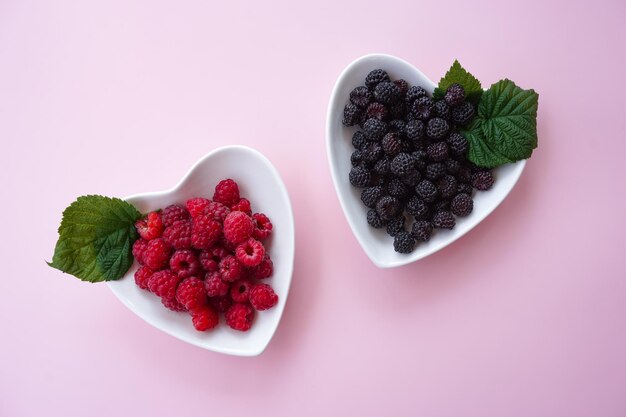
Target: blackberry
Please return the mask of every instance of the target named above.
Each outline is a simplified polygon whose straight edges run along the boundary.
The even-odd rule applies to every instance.
[[[375,69],[368,74],[365,79],[366,86],[370,89],[374,89],[379,82],[385,81],[389,81],[390,79],[386,71],[379,69]]]
[[[365,112],[365,116],[369,119],[370,118],[375,118],[382,121],[386,120],[388,116],[388,111],[386,107],[382,104],[377,102],[372,102],[374,103],[369,104]]]
[[[367,221],[369,225],[375,228],[382,228],[384,225],[384,223],[374,208],[367,211]]]
[[[459,170],[461,166],[460,162],[454,159],[448,159],[445,161],[446,171],[450,174],[456,174]]]
[[[393,104],[392,104],[389,110],[390,117],[393,119],[403,119],[406,117],[407,109],[406,105],[402,102],[397,102]]]
[[[406,80],[402,79],[398,79],[393,81],[394,84],[399,88],[401,97],[403,98],[406,94],[409,88],[408,82]]]
[[[447,144],[443,141],[437,142],[431,144],[426,148],[426,152],[429,159],[436,162],[440,162],[446,160],[448,157],[448,148]]]
[[[411,230],[411,234],[416,240],[425,242],[429,240],[431,236],[433,230],[433,226],[431,222],[423,220],[420,220],[413,223]]]
[[[390,160],[386,158],[385,158],[378,160],[375,164],[373,170],[376,174],[381,175],[388,175],[390,172]]]
[[[374,142],[367,145],[363,151],[362,150],[364,162],[370,165],[374,164],[383,157],[383,152],[382,148],[378,143]]]
[[[451,198],[457,194],[458,182],[454,176],[450,175],[445,175],[437,181],[437,187],[440,194],[443,198]]]
[[[433,104],[433,114],[438,117],[443,118],[441,119],[448,120],[450,117],[450,108],[446,103],[445,101],[441,100],[437,101]]]
[[[372,177],[370,181],[370,186],[385,186],[387,182],[387,179],[383,176],[379,175],[375,173],[372,173]]]
[[[465,182],[466,183],[471,182],[472,171],[470,166],[462,164],[456,175],[457,179],[461,182]]]
[[[405,217],[403,216],[399,216],[389,221],[386,226],[386,232],[391,236],[395,236],[402,231],[405,231],[404,227],[405,223]]]
[[[344,114],[342,122],[345,126],[352,126],[358,123],[361,117],[361,110],[357,106],[350,102],[344,108]]]
[[[367,87],[363,86],[359,86],[352,90],[350,94],[350,101],[358,107],[363,108],[367,107],[370,102],[372,97],[371,93]]]
[[[411,154],[414,160],[415,166],[418,170],[423,171],[426,169],[427,159],[427,155],[425,151],[420,149],[418,149]]]
[[[415,140],[423,138],[426,130],[424,122],[420,120],[412,120],[406,123],[405,133],[407,137],[412,140]]]
[[[425,177],[430,180],[436,180],[440,178],[444,175],[445,175],[446,169],[445,165],[441,163],[437,162],[435,163],[431,163],[426,166]]]
[[[390,196],[382,196],[378,201],[376,205],[376,211],[380,217],[384,221],[388,221],[392,219],[397,216],[400,212],[401,208],[398,199]]]
[[[467,152],[469,146],[468,142],[464,136],[459,133],[455,132],[448,137],[447,141],[450,148],[455,154],[460,155],[465,155]]]
[[[397,155],[402,149],[401,138],[399,134],[395,132],[391,132],[386,134],[381,141],[383,150],[387,155],[392,156]]]
[[[442,229],[452,229],[455,225],[455,217],[451,212],[447,211],[438,211],[433,217],[432,222],[434,227]]]
[[[405,132],[406,124],[403,120],[399,119],[395,119],[390,122],[389,123],[389,127],[390,131],[401,133]]]
[[[448,134],[450,128],[447,121],[443,119],[438,117],[434,117],[428,121],[426,132],[427,136],[432,139],[440,139],[444,137]]]
[[[473,188],[470,184],[464,183],[459,183],[457,189],[457,194],[467,194],[471,196],[473,192]]]
[[[453,214],[460,217],[464,217],[468,215],[472,212],[473,208],[473,201],[469,194],[462,193],[457,195],[451,200],[450,208]]]
[[[490,171],[479,171],[472,174],[471,179],[472,186],[477,189],[481,191],[485,191],[489,189],[493,186],[495,179]]]
[[[416,186],[419,182],[421,178],[421,174],[420,173],[417,169],[412,169],[407,175],[400,177],[401,181],[406,185],[412,188]]]
[[[459,84],[455,83],[450,85],[447,90],[444,96],[444,100],[448,105],[453,107],[459,105],[464,101],[465,97],[465,93],[464,88]]]
[[[352,168],[349,174],[349,180],[352,185],[356,187],[361,188],[366,187],[369,183],[371,179],[371,175],[369,171],[365,168],[361,166],[357,166]]]
[[[400,94],[400,89],[394,83],[387,81],[382,81],[375,86],[374,91],[374,96],[375,100],[381,103],[386,104],[390,104],[394,102],[399,98]]]
[[[451,112],[451,119],[454,124],[463,126],[467,124],[471,121],[474,116],[475,112],[474,108],[470,102],[463,102],[463,103],[453,108]]]
[[[359,150],[355,150],[351,155],[351,160],[352,166],[357,166],[361,164],[363,160],[363,153]]]
[[[373,208],[375,207],[378,200],[383,194],[384,190],[382,186],[374,186],[363,189],[361,193],[361,200],[366,207]]]
[[[410,171],[414,168],[415,164],[412,156],[406,153],[400,153],[392,159],[390,168],[392,173],[398,176],[403,176],[408,175]]]
[[[422,180],[416,187],[416,193],[424,202],[429,203],[433,202],[437,196],[437,187],[431,181],[427,180]]]
[[[406,211],[417,219],[425,218],[428,213],[428,208],[426,204],[419,197],[415,195],[409,199],[406,205]]]
[[[402,200],[406,198],[410,191],[408,186],[403,183],[399,178],[394,178],[389,182],[388,187],[388,194],[400,200]]]
[[[433,213],[437,213],[443,211],[447,211],[449,208],[450,200],[446,199],[442,199],[440,200],[436,200],[432,205],[430,209]]]
[[[411,86],[407,91],[405,98],[405,101],[410,104],[417,99],[428,96],[427,95],[427,93],[425,89],[420,86]]]
[[[416,119],[425,120],[429,119],[431,117],[433,102],[431,98],[427,97],[421,97],[414,101],[411,110],[413,115]]]
[[[364,133],[360,129],[353,134],[352,139],[352,144],[356,149],[361,150],[366,146],[366,138]]]
[[[416,243],[414,238],[410,234],[405,231],[402,231],[396,235],[394,239],[394,250],[399,253],[407,254],[412,252]]]
[[[380,141],[387,131],[387,124],[384,122],[376,118],[370,118],[363,124],[363,130],[367,139],[371,141]]]

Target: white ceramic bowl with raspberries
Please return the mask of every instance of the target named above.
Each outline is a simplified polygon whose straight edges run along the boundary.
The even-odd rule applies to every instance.
[[[351,155],[354,151],[351,140],[357,127],[347,127],[342,124],[344,106],[348,103],[350,92],[358,86],[364,85],[364,81],[369,72],[375,69],[384,69],[392,80],[405,79],[411,86],[416,85],[421,86],[431,95],[437,86],[417,68],[398,57],[382,54],[371,54],[359,58],[347,66],[338,78],[331,95],[327,116],[326,135],[327,154],[335,189],[346,218],[357,240],[371,261],[380,268],[389,268],[409,264],[440,250],[455,241],[475,227],[497,207],[511,191],[518,180],[525,166],[525,161],[501,166],[494,170],[495,183],[489,191],[473,193],[474,207],[470,216],[456,219],[456,226],[451,230],[437,230],[428,242],[417,244],[412,253],[404,254],[395,252],[393,245],[393,238],[387,235],[384,229],[375,229],[367,223],[367,209],[361,201],[361,190],[352,186],[349,180],[349,175],[351,168]]]
[[[220,324],[212,330],[202,332],[195,330],[188,312],[176,312],[166,309],[157,296],[138,287],[135,282],[134,274],[138,267],[137,261],[122,279],[107,283],[114,294],[134,313],[161,331],[196,346],[217,352],[240,356],[256,356],[264,351],[276,331],[285,307],[293,272],[295,235],[293,214],[288,192],[279,174],[269,160],[256,150],[242,146],[227,146],[212,151],[198,161],[175,187],[165,191],[138,194],[125,198],[143,213],[164,208],[172,204],[184,205],[187,200],[196,197],[211,198],[216,185],[220,180],[230,178],[237,182],[242,197],[250,200],[253,212],[264,213],[269,217],[273,225],[272,234],[263,242],[273,262],[273,275],[261,281],[271,285],[278,296],[278,303],[269,310],[257,312],[250,330],[243,332],[231,329],[224,322],[224,315],[220,314]]]

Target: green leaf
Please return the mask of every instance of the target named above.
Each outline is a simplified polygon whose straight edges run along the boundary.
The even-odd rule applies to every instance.
[[[538,94],[533,90],[524,90],[517,86],[512,81],[505,79],[494,84],[483,94],[478,107],[477,115],[471,124],[462,132],[468,140],[470,146],[467,157],[475,164],[482,167],[492,168],[506,163],[510,163],[529,158],[537,145],[536,121],[538,105]]]
[[[456,83],[460,84],[465,90],[467,100],[471,102],[475,105],[478,105],[483,92],[480,81],[462,67],[456,59],[452,66],[440,81],[433,94],[434,99],[438,100],[443,98],[448,87],[453,84]]]
[[[58,231],[59,235],[52,261],[48,265],[86,281],[95,282],[115,280],[123,276],[133,263],[132,246],[138,236],[133,223],[142,216],[134,206],[120,199],[93,195],[80,197],[64,210],[61,224]]]

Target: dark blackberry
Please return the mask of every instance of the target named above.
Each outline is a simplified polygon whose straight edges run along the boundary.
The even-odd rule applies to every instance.
[[[361,166],[357,166],[352,168],[349,174],[349,180],[352,185],[356,187],[361,188],[366,187],[369,183],[371,179],[371,175],[369,171],[365,168]]]
[[[435,163],[428,164],[426,167],[425,173],[425,177],[430,180],[436,180],[440,178],[445,174],[446,170],[446,169],[445,165],[439,162],[435,162]]]
[[[394,238],[394,250],[399,253],[407,254],[412,252],[416,243],[414,238],[410,234],[405,231],[400,231]]]
[[[350,94],[350,101],[355,105],[360,108],[365,108],[370,102],[372,97],[371,93],[367,87],[363,86],[359,86],[352,90]]]
[[[456,178],[460,181],[458,182],[462,182],[466,183],[471,182],[472,171],[470,166],[465,164],[462,164],[459,170],[456,175]]]
[[[388,194],[400,200],[402,200],[406,198],[410,191],[409,187],[402,182],[399,178],[393,178],[389,183],[387,187]]]
[[[450,85],[447,90],[444,96],[444,100],[448,105],[453,107],[459,105],[464,101],[465,97],[465,93],[464,88],[459,84],[455,83]]]
[[[374,102],[369,104],[365,112],[365,116],[369,119],[370,118],[375,118],[379,120],[383,121],[387,120],[388,116],[388,111],[386,107],[382,104],[377,102]]]
[[[389,123],[389,130],[394,132],[403,133],[405,132],[406,124],[403,120],[399,119],[395,119],[390,122]]]
[[[428,158],[433,161],[438,162],[445,161],[448,157],[448,145],[443,141],[439,141],[441,142],[436,142],[431,144],[427,146],[426,151]]]
[[[392,159],[390,168],[392,173],[398,176],[403,176],[408,175],[410,171],[412,171],[415,166],[412,156],[406,153],[400,153]]]
[[[400,135],[396,132],[386,133],[381,142],[383,150],[386,154],[390,156],[394,156],[398,154],[402,149],[402,144]]]
[[[423,138],[426,130],[424,122],[420,120],[412,120],[406,123],[405,133],[407,137],[412,140],[415,140]]]
[[[394,83],[387,81],[382,81],[375,86],[374,91],[374,96],[375,100],[381,103],[386,104],[390,104],[394,102],[399,98],[400,94],[400,89]]]
[[[413,216],[418,219],[425,218],[428,213],[428,207],[423,200],[419,197],[415,195],[409,199],[406,205],[406,211]]]
[[[377,174],[372,172],[371,174],[372,178],[370,182],[370,186],[385,186],[388,181],[386,177]]]
[[[443,118],[441,119],[448,120],[450,117],[450,108],[446,103],[445,101],[441,100],[437,101],[433,104],[433,114],[438,117]]]
[[[388,221],[394,218],[399,214],[401,209],[400,205],[399,200],[393,197],[389,196],[382,196],[378,201],[376,205],[376,211],[380,217],[384,221]]]
[[[360,129],[353,134],[352,139],[352,144],[356,149],[361,150],[365,147],[367,142],[366,139],[365,134]]]
[[[435,213],[432,220],[433,225],[435,228],[446,229],[452,229],[455,225],[455,217],[451,212],[447,211],[440,211]]]
[[[444,198],[451,198],[457,194],[458,182],[454,176],[450,175],[445,175],[437,181],[437,187],[440,194]]]
[[[404,98],[409,88],[409,86],[406,80],[402,79],[398,79],[393,81],[394,84],[399,88],[401,97]]]
[[[450,128],[448,122],[443,119],[438,117],[434,117],[428,121],[426,132],[427,136],[432,139],[441,139],[447,135]]]
[[[481,191],[485,191],[489,189],[493,186],[495,179],[490,171],[479,171],[472,174],[471,179],[472,186],[477,189]]]
[[[407,175],[400,177],[401,181],[406,185],[412,188],[416,186],[419,182],[421,178],[421,174],[420,173],[417,169],[412,169]]]
[[[395,236],[402,231],[405,231],[404,227],[405,223],[405,217],[403,216],[399,216],[389,221],[386,226],[386,232],[391,236]]]
[[[451,114],[451,119],[454,124],[458,125],[463,126],[467,124],[471,121],[474,116],[475,112],[474,108],[470,102],[463,102],[463,103],[453,108]]]
[[[457,160],[453,159],[448,159],[445,161],[446,171],[450,174],[456,174],[459,170],[461,166],[461,165]]]
[[[375,163],[373,170],[376,174],[381,175],[388,175],[390,172],[390,161],[388,158],[384,158],[379,160]]]
[[[451,133],[447,140],[448,145],[453,152],[458,155],[465,155],[467,152],[469,146],[468,142],[464,136],[459,133],[455,132]]]
[[[456,195],[451,201],[450,208],[453,214],[460,217],[464,217],[468,215],[472,212],[473,208],[473,201],[470,195],[463,193]]]
[[[358,150],[355,150],[351,155],[351,162],[352,166],[357,166],[362,163],[363,159],[363,155],[362,151]]]
[[[383,154],[382,148],[379,143],[373,142],[375,143],[369,143],[362,151],[363,155],[363,159],[366,164],[372,165],[382,158]]]
[[[422,120],[426,120],[430,118],[432,113],[432,109],[433,103],[432,99],[428,97],[421,97],[414,101],[412,107],[411,111],[413,115],[416,119]]]
[[[363,130],[367,139],[371,141],[380,141],[387,131],[387,124],[384,122],[376,118],[370,118],[363,124]]]
[[[431,181],[427,180],[422,180],[416,187],[416,192],[417,196],[421,198],[424,202],[429,203],[433,202],[436,198],[438,193],[437,188]]]
[[[345,126],[352,126],[358,123],[361,117],[361,110],[357,106],[350,102],[344,107],[344,114],[342,122]]]
[[[384,223],[374,208],[367,211],[367,221],[369,225],[375,228],[382,228],[384,225]]]
[[[425,89],[420,86],[411,86],[407,91],[405,98],[405,101],[410,104],[417,99],[428,96],[427,95],[427,93]]]
[[[439,199],[434,202],[430,208],[431,212],[435,213],[443,211],[447,211],[449,208],[450,200],[448,199]]]
[[[431,222],[423,220],[419,220],[414,222],[411,229],[411,234],[416,240],[424,242],[428,241],[430,238],[433,230],[433,226]]]
[[[402,102],[396,102],[391,105],[389,110],[389,114],[392,119],[403,119],[405,118],[407,113],[407,109],[406,105]]]
[[[415,166],[418,170],[423,171],[426,169],[427,161],[427,154],[425,150],[419,149],[411,153],[415,163]]]
[[[361,200],[366,207],[373,208],[375,207],[378,200],[383,194],[384,190],[382,186],[374,186],[363,189],[361,193]]]
[[[370,89],[374,89],[379,82],[385,81],[389,81],[390,79],[386,71],[379,69],[375,69],[368,74],[365,79],[366,86]]]
[[[457,194],[463,194],[461,193],[467,194],[471,196],[473,192],[473,188],[470,184],[464,183],[459,183],[457,187]]]

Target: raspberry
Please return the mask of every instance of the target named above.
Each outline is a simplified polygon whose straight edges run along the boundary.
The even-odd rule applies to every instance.
[[[373,187],[369,187],[364,189],[361,193],[361,200],[365,206],[371,208],[375,207],[376,203],[383,193],[383,186],[375,186]]]
[[[404,216],[400,216],[393,219],[387,223],[386,228],[386,232],[391,236],[395,236],[402,231],[404,231],[405,218]]]
[[[426,149],[427,155],[430,160],[437,162],[445,161],[448,157],[448,148],[447,144],[443,141],[439,142],[436,142],[429,145]]]
[[[364,149],[367,143],[367,140],[364,133],[360,130],[355,132],[352,138],[352,145],[353,145],[355,149],[362,150]]]
[[[435,162],[437,163],[432,163],[427,165],[425,175],[426,178],[430,180],[435,180],[441,178],[446,172],[446,167],[443,163]]]
[[[452,199],[450,207],[453,214],[460,217],[464,217],[468,215],[472,212],[473,208],[473,201],[469,194],[460,193],[462,194],[458,194]]]
[[[229,288],[229,284],[223,281],[220,272],[216,271],[207,273],[205,278],[204,285],[206,293],[209,297],[213,297],[224,296],[228,294]]]
[[[246,240],[252,235],[255,227],[253,220],[246,213],[235,211],[228,214],[224,221],[224,231],[223,229],[224,236],[229,242],[236,244]]]
[[[180,282],[176,290],[176,300],[183,305],[189,310],[193,310],[207,304],[207,295],[203,281],[195,277],[188,277]]]
[[[383,151],[388,155],[393,156],[398,154],[402,149],[402,145],[401,138],[399,134],[395,132],[391,132],[386,134],[383,138],[381,143]]]
[[[270,220],[265,214],[261,213],[254,213],[252,217],[255,227],[252,236],[258,240],[262,240],[266,238],[272,233],[273,225]]]
[[[143,266],[138,268],[134,275],[136,285],[143,289],[148,290],[148,281],[154,272],[147,267]]]
[[[377,161],[374,166],[373,170],[375,174],[380,175],[388,175],[390,172],[390,161],[388,158],[384,158]]]
[[[219,269],[222,279],[227,282],[233,282],[240,278],[243,275],[244,269],[243,265],[232,255],[228,255],[222,259],[219,264]]]
[[[472,186],[480,191],[484,191],[489,189],[493,186],[495,179],[490,171],[478,171],[480,172],[473,173],[471,177]]]
[[[163,238],[166,243],[175,249],[190,249],[191,247],[192,223],[189,221],[179,221],[166,228],[163,234]]]
[[[416,118],[420,120],[426,120],[430,118],[432,111],[433,102],[431,98],[427,97],[421,97],[414,101],[412,107],[412,115]]]
[[[440,139],[444,137],[448,134],[450,128],[448,122],[443,119],[438,117],[434,117],[428,121],[426,132],[427,136],[432,139]]]
[[[375,228],[381,228],[385,225],[375,209],[369,209],[367,213],[367,221],[369,225]]]
[[[171,271],[178,275],[180,278],[184,278],[189,277],[198,273],[200,269],[200,264],[193,251],[189,250],[179,250],[175,251],[169,261],[169,264]]]
[[[450,148],[455,154],[460,155],[466,155],[469,145],[465,137],[459,133],[455,132],[448,137],[447,141]]]
[[[407,103],[411,103],[417,99],[428,96],[426,91],[423,87],[419,86],[411,86],[407,91],[405,99]]]
[[[425,218],[428,213],[428,208],[426,204],[417,196],[413,196],[408,202],[406,206],[406,211],[417,219]]]
[[[363,130],[367,139],[370,141],[377,141],[381,140],[383,136],[387,133],[388,127],[386,123],[376,118],[369,118],[363,125]]]
[[[390,168],[392,173],[399,176],[404,176],[408,174],[415,166],[415,162],[410,154],[406,153],[400,153],[393,158],[391,162]]]
[[[249,200],[245,198],[241,198],[238,203],[230,207],[231,212],[232,211],[238,211],[243,212],[250,216],[251,215],[252,215],[251,205]]]
[[[154,239],[161,236],[163,229],[163,225],[161,215],[157,212],[151,212],[143,219],[137,220],[135,223],[135,227],[141,238],[148,240]]]
[[[375,100],[381,103],[386,104],[390,104],[395,101],[400,97],[401,93],[400,88],[392,82],[388,81],[384,81],[377,84],[374,89],[374,96]]]
[[[200,307],[191,311],[192,321],[194,328],[199,331],[204,331],[212,329],[216,327],[219,322],[219,316],[216,310],[212,306],[208,305],[204,305]]]
[[[191,217],[195,218],[199,216],[208,214],[208,207],[211,202],[209,199],[198,197],[187,200],[186,207]]]
[[[189,218],[189,214],[186,209],[181,206],[177,205],[170,205],[163,210],[161,214],[163,224],[166,228],[172,225],[176,222],[180,220],[186,220]]]
[[[417,140],[423,138],[426,128],[424,122],[420,120],[412,120],[407,123],[405,129],[405,133],[407,137],[412,140]]]
[[[394,250],[399,253],[407,254],[413,251],[415,244],[415,240],[410,234],[405,231],[401,231],[395,236],[394,241]]]
[[[471,103],[465,102],[453,108],[451,114],[451,118],[452,122],[458,125],[462,126],[468,124],[474,116],[475,112],[474,108]]]
[[[383,150],[379,143],[369,143],[363,151],[363,158],[366,163],[370,164],[374,164],[383,157]]]
[[[412,236],[419,241],[425,242],[429,240],[433,230],[432,224],[428,221],[421,220],[416,222],[412,225],[411,232]]]
[[[252,307],[248,304],[238,303],[234,303],[228,310],[225,314],[226,323],[230,327],[235,330],[242,331],[247,331],[251,328],[254,317],[254,311]]]
[[[147,249],[148,241],[140,238],[134,242],[132,249],[132,252],[133,256],[137,261],[139,264],[143,265],[144,263],[144,258],[145,250]]]
[[[371,94],[368,88],[364,86],[359,86],[352,90],[350,94],[350,100],[356,107],[363,108],[367,106],[371,100]]]
[[[431,181],[427,180],[423,180],[416,186],[416,193],[424,202],[431,203],[436,199],[437,195],[437,188]]]
[[[376,211],[380,217],[381,221],[388,221],[395,217],[399,214],[400,210],[400,205],[398,199],[390,196],[384,196],[379,199],[376,205]]]
[[[409,88],[408,82],[406,80],[402,79],[398,79],[393,81],[393,83],[399,88],[401,97],[402,96],[405,96]]]
[[[197,249],[209,249],[218,241],[222,234],[222,228],[220,223],[212,217],[205,215],[194,217],[192,224],[191,245]],[[241,212],[234,212],[237,213],[241,213],[242,215],[247,217],[247,215]]]
[[[416,186],[419,182],[421,178],[421,175],[419,171],[415,169],[412,169],[407,175],[403,176],[400,178],[403,184],[404,184],[412,188]]]
[[[250,268],[259,265],[262,261],[265,255],[265,249],[262,243],[250,237],[248,240],[240,244],[237,247],[235,251],[235,255],[238,261],[246,267]]]
[[[446,102],[442,100],[439,100],[434,103],[433,107],[433,111],[434,115],[441,118],[447,121],[450,117],[450,108]]]
[[[471,196],[473,192],[473,188],[470,184],[464,183],[459,183],[457,189],[457,193],[460,194],[462,193],[467,194],[470,196]]]
[[[393,197],[398,198],[396,199],[402,200],[406,198],[410,191],[408,186],[403,183],[399,178],[393,178],[388,185],[388,194]]]
[[[434,214],[432,221],[433,226],[437,228],[448,229],[452,229],[455,224],[455,220],[454,216],[451,212],[447,211],[440,211]]]
[[[346,126],[353,126],[358,123],[361,117],[362,112],[360,108],[353,104],[354,103],[348,102],[344,108],[344,113],[342,123]]]
[[[143,255],[144,264],[152,270],[156,271],[164,267],[167,263],[171,254],[171,250],[163,238],[157,238],[148,242],[147,246]]]
[[[237,184],[234,180],[230,179],[226,179],[221,181],[216,185],[215,190],[213,197],[213,201],[220,203],[226,206],[231,206],[237,203],[240,199],[239,188]]]
[[[376,69],[367,74],[365,81],[365,85],[370,89],[374,89],[379,82],[386,81],[390,81],[389,74],[388,76],[387,72],[381,69]]]
[[[261,311],[269,309],[275,306],[278,301],[278,297],[275,293],[271,286],[262,283],[260,284],[255,284],[249,291],[249,299],[251,304],[256,310]]]
[[[450,198],[454,196],[457,191],[458,183],[455,177],[451,175],[445,175],[437,181],[437,187],[440,195],[444,198]]]
[[[365,168],[361,166],[357,166],[352,168],[349,174],[349,180],[351,184],[355,187],[361,188],[365,187],[369,184],[371,179],[371,175],[369,171]]]
[[[225,313],[232,305],[232,301],[230,297],[226,296],[222,296],[220,297],[215,297],[209,298],[209,303],[218,311],[222,313]]]
[[[174,273],[168,270],[161,270],[163,271],[158,271],[153,274],[148,281],[148,287],[151,292],[160,297],[167,300],[171,300],[175,298],[177,286],[181,279]]]
[[[249,270],[249,277],[255,279],[263,279],[268,278],[272,275],[273,271],[273,263],[270,257],[266,254],[260,264],[253,268]]]
[[[447,90],[444,96],[445,102],[450,106],[456,106],[460,104],[464,101],[465,97],[465,93],[464,88],[459,84],[455,83],[450,85]]]
[[[232,284],[230,288],[230,296],[233,301],[239,303],[243,303],[248,302],[249,298],[249,291],[252,286],[251,281],[246,279],[240,279]]]
[[[381,121],[385,121],[388,116],[388,111],[386,107],[380,103],[374,102],[370,103],[365,111],[364,117],[367,119],[373,118],[377,119]]]
[[[212,216],[216,221],[223,222],[225,218],[231,211],[228,207],[218,202],[213,201],[208,204],[207,209],[207,215]]]
[[[170,299],[161,298],[161,301],[164,306],[170,310],[177,312],[179,312],[186,311],[185,307],[181,304],[174,298]]]
[[[202,267],[205,271],[210,272],[217,271],[219,268],[219,264],[220,260],[229,254],[227,250],[220,246],[216,246],[210,249],[200,252],[198,259]]]

